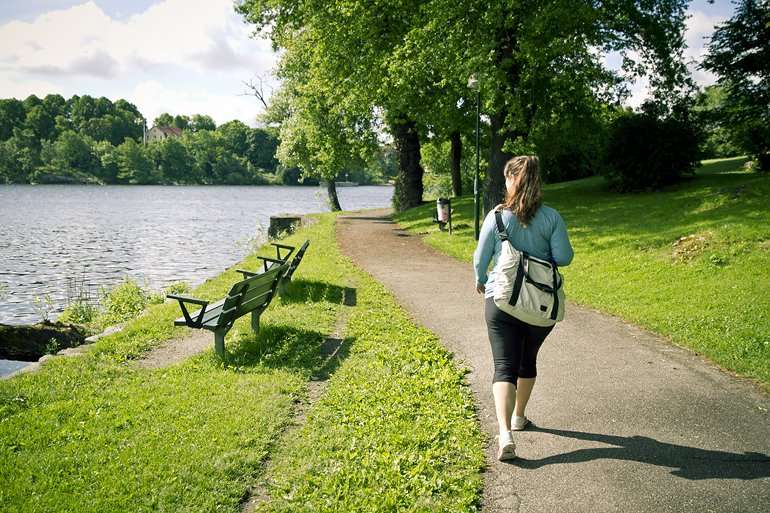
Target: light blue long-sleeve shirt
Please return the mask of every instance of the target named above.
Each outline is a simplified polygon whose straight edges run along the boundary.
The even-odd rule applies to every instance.
[[[566,266],[572,261],[574,253],[568,237],[565,222],[555,209],[542,205],[538,210],[527,227],[523,227],[511,210],[506,209],[502,210],[502,217],[509,239],[515,248],[543,260],[554,262],[559,266]],[[502,247],[497,234],[494,211],[493,209],[487,215],[480,230],[479,239],[473,259],[477,284],[485,284],[485,297],[491,297],[494,293],[494,269]],[[488,273],[490,262],[492,263],[492,270]]]

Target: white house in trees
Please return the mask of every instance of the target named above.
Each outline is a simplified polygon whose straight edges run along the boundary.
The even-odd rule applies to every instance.
[[[153,126],[147,134],[147,138],[148,142],[161,141],[167,138],[172,137],[177,137],[181,136],[182,132],[180,128],[175,127],[163,126]]]

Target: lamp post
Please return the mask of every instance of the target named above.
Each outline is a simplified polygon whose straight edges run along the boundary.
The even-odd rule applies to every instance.
[[[141,116],[135,120],[142,125],[143,133],[143,145],[145,145],[146,147],[147,142],[147,138],[146,131],[147,127],[145,118]]]
[[[476,96],[477,117],[476,122],[476,169],[474,177],[474,232],[475,240],[479,240],[480,211],[479,178],[480,147],[479,142],[480,114],[480,86],[476,77],[475,74],[469,77],[468,84],[469,89],[476,90],[477,95]]]

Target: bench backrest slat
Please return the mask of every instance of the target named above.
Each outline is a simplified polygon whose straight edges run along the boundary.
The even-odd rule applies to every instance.
[[[266,271],[238,282],[232,286],[226,298],[222,308],[222,313],[217,321],[218,326],[225,326],[244,314],[266,305],[273,295],[267,293],[276,286],[276,280],[286,272],[289,264],[285,263],[280,265],[274,264]],[[258,303],[260,298],[263,303]]]
[[[306,240],[302,245],[299,250],[295,255],[291,262],[287,271],[286,270],[285,279],[290,280],[293,274],[299,265],[309,245],[310,241]]]

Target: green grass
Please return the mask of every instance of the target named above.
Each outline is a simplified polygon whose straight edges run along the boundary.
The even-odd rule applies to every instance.
[[[661,192],[629,195],[607,192],[602,178],[598,177],[545,186],[544,202],[557,209],[565,219],[575,252],[574,263],[563,269],[567,295],[573,301],[613,314],[665,336],[675,343],[705,356],[725,368],[758,381],[765,390],[770,390],[770,199],[770,176],[746,172],[742,168],[745,158],[705,161],[693,179]],[[426,243],[456,258],[470,262],[475,245],[473,238],[473,199],[465,196],[453,202],[455,225],[459,227],[452,236],[438,230],[431,222],[433,204],[424,205],[397,216],[398,222],[409,231],[426,234]],[[678,243],[679,238],[695,236]]]
[[[477,424],[472,398],[464,382],[463,373],[452,364],[451,355],[442,347],[434,334],[413,324],[387,291],[367,275],[346,264],[357,291],[358,304],[348,320],[345,341],[350,353],[330,381],[328,390],[308,414],[308,421],[288,445],[277,451],[267,485],[270,497],[258,510],[268,512],[380,512],[403,511],[460,512],[477,510],[482,483],[479,472],[484,464],[482,435]]]
[[[228,360],[225,366],[210,350],[175,366],[156,370],[142,369],[130,362],[170,337],[186,333],[171,325],[179,310],[173,303],[152,306],[142,317],[128,323],[124,331],[99,341],[81,358],[53,358],[38,372],[0,382],[0,512],[238,511],[247,487],[263,477],[266,459],[273,453],[282,470],[269,506],[282,511],[391,510],[396,502],[402,509],[421,510],[428,503],[467,512],[478,502],[483,455],[470,395],[459,371],[433,335],[412,325],[390,295],[338,254],[334,236],[334,215],[322,215],[318,222],[287,239],[288,244],[311,238],[310,247],[285,297],[276,300],[263,315],[260,336],[251,334],[247,318],[240,319],[227,338]],[[359,305],[351,308],[345,350],[349,357],[341,362],[324,397],[311,412],[306,428],[290,449],[275,446],[281,433],[292,420],[296,403],[307,398],[307,382],[323,363],[319,348],[343,308],[343,288],[355,286]],[[212,299],[220,298],[239,277],[232,269],[200,286],[192,295]],[[254,256],[233,267],[255,268],[260,265]],[[290,497],[278,491],[284,489],[296,490]]]

